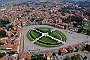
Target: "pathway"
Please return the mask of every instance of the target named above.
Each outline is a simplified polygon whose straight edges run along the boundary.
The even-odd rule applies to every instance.
[[[32,29],[35,31],[42,34],[43,33],[35,29]]]
[[[35,29],[31,29],[37,32],[42,34],[43,35],[35,39],[32,43],[36,42],[37,40],[41,40],[39,39],[45,36],[46,36],[54,40],[59,42],[60,44],[60,41],[63,45],[64,43],[65,42],[61,41],[62,39],[61,37],[61,40],[60,40],[49,35],[48,36],[48,32],[46,33],[44,33]],[[53,29],[51,32],[54,31]]]

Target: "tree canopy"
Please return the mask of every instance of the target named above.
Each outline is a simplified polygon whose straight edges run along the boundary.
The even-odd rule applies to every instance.
[[[62,18],[63,22],[67,23],[71,22],[75,22],[79,23],[83,21],[83,18],[79,16],[70,16],[65,19],[63,19]]]
[[[4,20],[0,19],[0,27],[5,27],[7,26],[5,25],[10,23],[9,20]]]
[[[87,44],[85,48],[87,51],[90,51],[90,45]]]
[[[6,32],[4,30],[0,30],[0,37],[5,37],[6,36]]]

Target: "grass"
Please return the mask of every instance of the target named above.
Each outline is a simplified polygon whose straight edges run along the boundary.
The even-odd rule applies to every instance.
[[[61,38],[54,30],[50,35],[53,37],[58,39],[61,40]]]
[[[45,59],[41,56],[37,55],[38,56],[31,56],[31,59],[29,60],[43,60]]]
[[[88,24],[90,23],[87,21],[81,23]]]
[[[57,43],[57,42],[48,37],[43,37],[41,40],[41,41],[49,43]]]
[[[31,33],[34,38],[35,39],[39,37],[40,35],[41,37],[40,33],[37,32],[33,30],[31,30]]]
[[[40,29],[51,29],[53,28],[45,27],[37,27]]]
[[[84,26],[83,28],[87,30],[90,30],[90,23],[88,26]]]
[[[46,47],[46,48],[53,48],[53,47],[57,47],[63,45],[61,43],[59,44],[59,43],[57,44],[57,41],[54,40],[48,37],[44,37],[40,39],[40,41],[37,41],[33,43],[39,46]],[[38,30],[44,33],[46,33],[47,32],[50,33],[50,35],[58,39],[63,41],[66,41],[66,36],[63,33],[57,30],[56,30],[51,33],[50,33],[51,28],[41,27],[40,28],[36,28]],[[27,37],[30,41],[33,41],[33,39],[35,39],[42,35],[41,34],[33,30],[31,30],[30,32],[28,31],[26,35]],[[41,41],[41,42],[40,42]],[[50,44],[49,44],[50,43]]]
[[[55,30],[55,32],[57,32],[61,37],[63,42],[64,40],[66,42],[67,39],[64,33],[60,32],[62,31]]]
[[[50,48],[59,47],[59,45],[56,46],[52,45],[54,46],[50,45],[46,45],[38,42],[34,42],[34,44],[35,44],[42,47]]]
[[[43,27],[38,27],[40,28],[35,28],[38,30],[44,33],[50,32],[51,28]]]
[[[85,34],[85,32],[81,32],[81,34]]]
[[[29,34],[29,30],[26,35],[29,40],[32,41],[33,41],[33,40]]]

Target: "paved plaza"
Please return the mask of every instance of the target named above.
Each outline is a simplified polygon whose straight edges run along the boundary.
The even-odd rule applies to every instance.
[[[78,33],[67,30],[65,30],[57,28],[51,26],[45,25],[30,25],[32,26],[27,26],[22,28],[22,34],[21,47],[22,48],[24,52],[28,52],[30,50],[36,50],[40,49],[40,51],[46,50],[57,49],[61,48],[62,47],[67,47],[69,45],[74,45],[79,43],[86,42],[90,40],[90,37],[86,36],[88,35],[85,35]],[[55,29],[53,30],[58,30],[62,32],[66,35],[67,39],[67,40],[64,45],[63,45],[59,47],[51,48],[47,48],[39,46],[36,45],[29,41],[27,37],[26,38],[26,34],[30,29],[37,28],[39,27],[47,27]]]

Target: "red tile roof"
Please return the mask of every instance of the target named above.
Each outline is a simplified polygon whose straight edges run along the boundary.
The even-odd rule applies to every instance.
[[[0,59],[1,60],[7,60],[7,57],[3,57],[1,58]]]
[[[14,44],[19,45],[20,44],[20,40],[16,40],[15,39]]]
[[[18,45],[15,45],[13,46],[11,51],[17,51],[18,49]]]
[[[11,34],[11,32],[9,31],[6,32],[7,34]]]
[[[12,48],[14,46],[9,43],[8,44],[0,45],[0,48]]]
[[[61,53],[64,53],[68,51],[64,48],[60,48]]]
[[[82,49],[82,46],[81,45],[77,45],[76,48],[78,49]]]
[[[73,49],[75,48],[71,45],[69,45],[68,47],[69,49]]]
[[[30,58],[30,53],[28,52],[26,53],[22,53],[18,56],[21,58]]]
[[[47,55],[45,56],[51,56],[51,53],[49,52],[44,53]]]
[[[15,56],[14,58],[13,56],[9,59],[12,60],[17,60]]]

